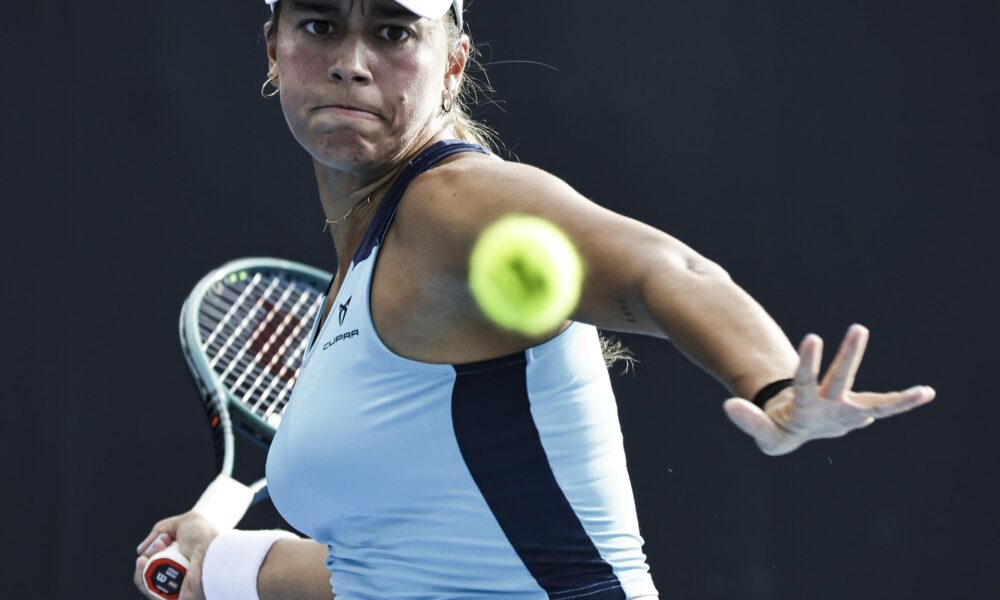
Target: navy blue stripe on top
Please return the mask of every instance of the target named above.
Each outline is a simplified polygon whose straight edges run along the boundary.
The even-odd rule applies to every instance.
[[[476,152],[489,155],[488,150],[479,145],[455,140],[443,140],[431,145],[412,159],[390,188],[383,199],[362,241],[352,259],[352,264],[356,265],[369,257],[374,247],[382,243],[405,191],[416,177],[432,168],[442,160],[455,154],[463,152]],[[327,287],[323,303],[324,308],[335,279],[334,275]],[[320,332],[320,328],[316,326],[309,344],[310,349],[313,345]]]
[[[459,447],[470,473],[504,533],[531,574],[552,600],[624,600],[626,594],[611,567],[600,555],[555,479],[531,413],[527,387],[526,359],[523,352],[491,360],[455,365],[456,377],[452,397],[452,419]]]
[[[406,190],[416,177],[432,168],[441,161],[455,154],[466,152],[490,153],[480,145],[454,140],[444,140],[431,145],[410,161],[406,169],[400,174],[383,199],[363,239],[351,262],[356,265],[368,258],[375,246],[381,245]]]

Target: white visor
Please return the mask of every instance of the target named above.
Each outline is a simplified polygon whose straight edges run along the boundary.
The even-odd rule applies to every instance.
[[[447,13],[450,8],[454,8],[455,13],[458,26],[461,29],[463,25],[463,19],[462,15],[463,5],[463,0],[395,0],[397,4],[402,6],[411,12],[421,17],[434,20],[442,18]],[[273,9],[278,0],[265,0],[265,3],[269,5]]]

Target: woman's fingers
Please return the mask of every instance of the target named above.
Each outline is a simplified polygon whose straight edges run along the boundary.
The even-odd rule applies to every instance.
[[[804,338],[799,347],[800,361],[793,379],[795,391],[795,401],[797,405],[802,406],[808,404],[817,397],[817,378],[819,373],[823,344],[822,339],[814,334],[809,334]]]
[[[162,532],[155,535],[149,543],[144,546],[140,545],[140,555],[147,556],[147,557],[160,551],[168,546],[172,543],[173,539],[169,533]]]
[[[137,554],[142,555],[146,555],[151,547],[159,538],[162,534],[154,529],[147,536],[137,547]]]
[[[169,535],[164,533],[156,537],[147,547],[141,555],[148,558],[170,546],[173,540]]]
[[[153,542],[160,533],[154,528],[139,544],[137,547],[137,554],[141,555],[145,553],[148,548]]]
[[[148,535],[144,539],[137,547],[137,554],[146,554],[150,546],[156,539],[159,535],[166,535],[168,539],[176,536],[176,532],[178,521],[181,516],[176,516],[165,519],[155,524]],[[168,546],[170,541],[165,542]]]
[[[143,595],[145,597],[158,600],[155,596],[152,595],[146,590],[144,580],[143,581],[145,567],[149,559],[144,556],[139,556],[136,561],[133,580],[136,587]]]
[[[729,398],[723,405],[724,410],[732,422],[741,430],[754,438],[765,451],[776,446],[780,441],[782,433],[768,415],[753,403],[741,398]]]
[[[142,580],[145,565],[148,560],[146,557],[140,555],[136,561],[133,579],[135,586],[141,590],[144,588]]]
[[[910,410],[933,400],[936,394],[935,390],[927,386],[917,386],[904,391],[888,393],[854,393],[847,400],[848,405],[854,407],[870,418],[883,418],[906,412]]]
[[[842,397],[844,393],[850,390],[854,383],[856,374],[864,354],[869,336],[868,329],[859,324],[854,324],[848,330],[836,356],[828,369],[821,388],[822,396],[830,400],[836,400]]]

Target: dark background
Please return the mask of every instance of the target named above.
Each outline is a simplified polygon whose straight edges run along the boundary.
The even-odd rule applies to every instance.
[[[722,414],[726,391],[662,340],[624,336],[641,361],[636,375],[613,375],[646,551],[661,598],[999,598],[996,422],[995,203],[998,199],[998,2],[769,1],[711,0],[636,3],[476,0],[466,15],[497,94],[479,113],[522,160],[558,174],[595,201],[671,233],[724,266],[773,315],[796,344],[809,331],[823,336],[830,356],[850,322],[862,322],[873,332],[857,387],[882,391],[929,383],[939,391],[935,403],[837,440],[812,442],[787,457],[765,457]],[[7,249],[4,437],[3,598],[139,598],[131,583],[135,546],[157,519],[188,509],[212,475],[209,437],[177,344],[176,321],[182,298],[206,271],[236,256],[273,255],[334,269],[335,254],[322,224],[310,162],[288,133],[278,103],[258,97],[267,64],[258,31],[268,12],[259,0],[72,2],[34,0],[5,6],[5,90],[2,95],[3,235]],[[254,508],[244,527],[274,527],[278,518],[270,505]],[[261,452],[243,445],[243,476],[259,473]]]

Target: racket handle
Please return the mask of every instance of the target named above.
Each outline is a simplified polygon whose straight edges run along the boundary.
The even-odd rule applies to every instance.
[[[183,556],[177,543],[173,542],[169,547],[153,555],[146,564],[143,578],[146,589],[153,595],[166,600],[174,600],[178,598],[182,584],[190,564],[187,558]]]
[[[254,493],[249,487],[225,475],[220,475],[208,486],[192,510],[199,512],[219,530],[225,530],[234,528],[242,518],[253,501]],[[153,595],[166,600],[177,600],[181,587],[190,565],[189,561],[180,551],[177,543],[173,542],[169,547],[151,556],[144,569],[143,578],[146,589]]]
[[[253,502],[254,494],[251,488],[225,475],[219,475],[206,489],[195,505],[192,510],[201,514],[220,530],[232,529],[237,525]]]

